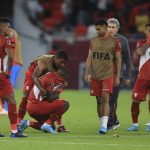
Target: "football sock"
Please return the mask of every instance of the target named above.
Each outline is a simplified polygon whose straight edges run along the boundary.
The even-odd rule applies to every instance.
[[[138,123],[138,118],[140,111],[139,107],[139,103],[133,102],[132,103],[131,110],[132,120],[133,124]]]
[[[24,117],[26,113],[26,109],[27,101],[28,98],[24,97],[22,97],[22,100],[19,107],[17,120],[17,124],[21,123],[20,122]]]
[[[61,118],[56,120],[58,126],[61,126],[62,124],[62,119]]]
[[[107,128],[108,118],[108,116],[103,116],[101,120],[101,127]]]
[[[16,108],[16,104],[8,104],[8,115],[11,127],[11,129],[13,133],[17,132],[17,115]]]

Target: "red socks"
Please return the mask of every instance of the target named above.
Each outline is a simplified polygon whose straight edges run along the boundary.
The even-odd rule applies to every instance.
[[[11,126],[11,130],[17,130],[17,115],[16,104],[8,104],[8,117],[10,121]]]
[[[132,103],[131,109],[132,121],[134,123],[138,123],[138,118],[140,111],[139,107],[139,103],[133,102]]]
[[[24,117],[26,113],[26,109],[27,101],[28,98],[24,97],[22,97],[22,100],[19,107],[17,120],[17,124],[21,123],[20,122]]]

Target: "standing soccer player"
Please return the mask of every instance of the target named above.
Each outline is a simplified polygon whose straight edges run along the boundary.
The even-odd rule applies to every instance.
[[[129,46],[127,38],[119,34],[118,35],[118,31],[120,27],[119,21],[118,20],[114,18],[111,18],[107,20],[108,26],[108,32],[113,36],[114,36],[119,39],[121,47],[121,72],[120,81],[124,81],[123,82],[125,86],[130,86],[131,70],[131,58]],[[110,111],[108,123],[108,130],[115,129],[120,126],[119,120],[118,120],[116,112],[117,108],[117,102],[119,94],[120,88],[120,83],[118,86],[114,86],[113,88],[113,92],[111,96],[110,97],[109,105],[110,107]],[[123,75],[123,70],[125,67],[125,75]]]
[[[69,107],[69,103],[67,101],[60,98],[59,99],[59,95],[63,90],[66,85],[67,87],[67,81],[69,74],[67,69],[60,67],[57,72],[51,73],[53,72],[49,72],[42,76],[40,79],[41,84],[43,87],[47,92],[48,93],[44,96],[42,95],[40,91],[36,85],[34,85],[30,93],[28,100],[27,107],[27,111],[31,117],[38,121],[38,122],[26,120],[22,120],[18,128],[20,132],[23,132],[27,127],[31,127],[35,129],[45,131],[51,133],[56,133],[56,132],[52,127],[52,123],[53,125],[54,121],[61,119],[63,114],[67,111]]]
[[[97,104],[97,110],[99,118],[101,122],[101,126],[99,130],[99,133],[104,134],[107,132],[107,125],[109,113],[109,99],[111,92],[112,94],[113,84],[117,87],[120,83],[121,60],[120,50],[120,46],[119,42],[116,37],[110,35],[107,30],[108,25],[107,21],[103,19],[99,19],[95,24],[95,28],[98,34],[98,36],[94,38],[90,41],[90,46],[88,55],[86,63],[85,74],[84,78],[90,85],[90,92],[91,96],[96,96]],[[115,81],[114,79],[114,68],[116,71]],[[92,67],[92,74],[90,71]]]
[[[55,56],[53,55],[43,55],[34,59],[31,63],[26,72],[25,78],[24,82],[23,95],[21,102],[19,106],[18,114],[17,123],[20,124],[20,122],[24,117],[26,113],[26,110],[27,100],[31,90],[34,84],[36,84],[40,91],[43,96],[46,95],[46,91],[41,84],[39,78],[41,76],[48,72],[54,72],[58,70],[62,65],[63,67],[65,63],[68,59],[68,58],[67,54],[63,51],[59,51]],[[57,121],[58,126],[62,126],[60,125],[62,124],[61,119]],[[66,132],[68,130],[64,128],[63,129],[65,130],[61,130],[62,132]]]
[[[11,33],[9,29],[5,28],[5,24],[7,20],[0,19],[0,61],[1,62],[0,69],[0,97],[6,100],[7,100],[8,104],[8,117],[10,122],[11,128],[11,132],[10,137],[12,138],[21,137],[25,137],[27,136],[20,134],[22,133],[18,133],[17,128],[17,117],[16,102],[15,100],[13,88],[10,81],[10,75],[13,63],[13,56],[12,49],[13,47],[11,43],[11,37],[10,33]]]
[[[140,102],[146,101],[145,100],[147,95],[150,90],[150,23],[145,25],[145,31],[146,39],[141,41],[137,42],[137,50],[136,48],[137,53],[141,56],[140,58],[139,71],[137,79],[135,83],[134,88],[132,94],[132,103],[131,108],[132,122],[132,126],[127,129],[127,131],[137,131],[138,129],[138,118],[140,111],[140,106],[139,108]],[[149,132],[150,132],[150,125],[148,125],[146,130]]]

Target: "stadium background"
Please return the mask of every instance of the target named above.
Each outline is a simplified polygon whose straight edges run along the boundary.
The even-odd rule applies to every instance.
[[[132,61],[135,65],[134,51],[136,46],[136,41],[144,37],[143,33],[144,27],[146,23],[150,22],[150,5],[149,0],[94,0],[27,0],[1,0],[0,11],[0,16],[5,16],[10,17],[13,26],[19,34],[21,39],[23,55],[24,65],[21,70],[17,79],[16,87],[20,88],[23,84],[24,74],[29,64],[33,58],[42,54],[46,54],[55,47],[59,50],[63,50],[67,52],[70,58],[67,65],[71,72],[71,76],[68,88],[74,89],[78,89],[87,88],[87,86],[83,80],[84,68],[85,63],[88,52],[89,39],[96,35],[94,28],[94,21],[98,18],[106,18],[114,17],[120,20],[121,28],[120,33],[128,37],[131,51]],[[132,66],[132,88],[135,78],[135,73],[137,68]]]

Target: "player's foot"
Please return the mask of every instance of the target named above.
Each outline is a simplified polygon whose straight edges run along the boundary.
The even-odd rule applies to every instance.
[[[150,125],[148,125],[146,129],[147,132],[150,132]]]
[[[5,137],[5,135],[1,133],[0,132],[0,137]]]
[[[8,111],[7,111],[4,109],[3,108],[0,112],[0,115],[8,115]]]
[[[62,126],[58,126],[57,131],[58,132],[68,132],[68,131],[64,126],[63,124]]]
[[[26,138],[27,136],[27,135],[20,133],[16,132],[18,133],[12,133],[11,131],[10,138]]]
[[[150,126],[150,120],[149,122],[144,125]]]
[[[138,131],[138,126],[134,125],[130,126],[127,130],[128,131]]]
[[[116,122],[109,125],[108,124],[107,130],[113,130],[120,127],[120,124],[118,120]]]
[[[19,133],[23,133],[23,132],[28,126],[27,125],[27,121],[29,120],[22,120],[18,126],[18,131]]]
[[[51,125],[43,125],[42,124],[41,129],[43,132],[48,132],[53,134],[57,133],[52,127]]]
[[[99,133],[102,134],[106,134],[107,130],[107,128],[103,127],[102,126],[99,130]]]

